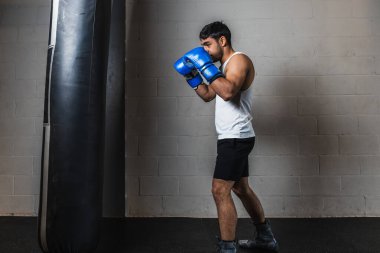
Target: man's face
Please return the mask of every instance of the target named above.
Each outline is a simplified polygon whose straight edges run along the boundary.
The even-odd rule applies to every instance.
[[[216,39],[209,37],[205,39],[201,39],[201,44],[205,50],[209,53],[214,63],[215,62],[220,61],[222,57],[223,52],[221,47]]]

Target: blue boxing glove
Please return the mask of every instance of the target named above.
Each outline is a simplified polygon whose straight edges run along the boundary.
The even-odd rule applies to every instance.
[[[219,69],[214,65],[210,55],[207,52],[203,47],[198,47],[191,50],[185,54],[183,58],[187,61],[192,63],[201,73],[205,78],[210,85],[216,78],[223,77],[223,75]]]
[[[177,72],[184,76],[189,85],[194,89],[198,89],[196,88],[204,81],[195,67],[191,62],[186,62],[186,60],[182,57],[175,62],[173,66]]]

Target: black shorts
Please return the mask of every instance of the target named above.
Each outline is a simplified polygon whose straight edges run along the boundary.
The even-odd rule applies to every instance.
[[[239,138],[228,139],[224,139],[218,140],[217,145],[217,153],[216,164],[214,173],[213,178],[220,179],[238,182],[242,177],[248,177],[249,173],[248,160],[248,156],[252,150],[254,146],[255,142],[255,136],[250,138],[238,139]]]

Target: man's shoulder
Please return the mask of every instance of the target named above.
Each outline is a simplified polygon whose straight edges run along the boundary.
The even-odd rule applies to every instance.
[[[230,60],[227,66],[225,67],[230,68],[234,68],[236,67],[241,68],[245,68],[249,69],[249,68],[253,67],[253,63],[249,56],[243,53],[238,53],[240,54],[235,54]]]

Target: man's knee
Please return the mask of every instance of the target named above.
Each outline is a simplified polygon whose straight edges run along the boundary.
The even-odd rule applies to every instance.
[[[230,195],[231,189],[229,186],[223,183],[219,183],[214,181],[212,185],[212,189],[211,190],[213,196],[216,200],[221,199]]]
[[[248,185],[242,185],[237,183],[233,186],[232,190],[238,197],[242,197],[247,196],[250,192],[251,190]]]

